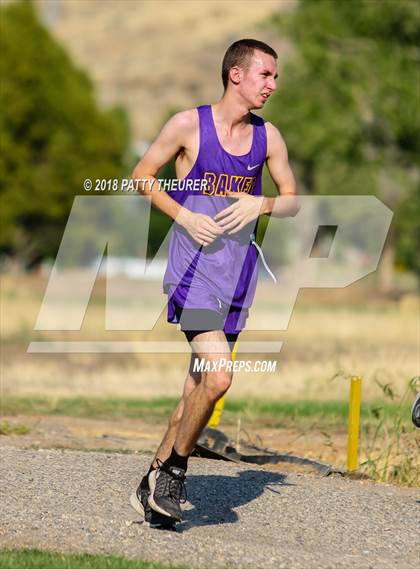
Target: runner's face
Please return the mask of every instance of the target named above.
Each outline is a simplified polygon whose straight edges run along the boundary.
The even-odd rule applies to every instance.
[[[247,101],[252,105],[250,108],[258,109],[262,108],[272,93],[276,90],[277,68],[276,60],[270,55],[260,51],[255,51],[249,62],[249,67],[243,70],[243,77],[240,83],[242,94]]]

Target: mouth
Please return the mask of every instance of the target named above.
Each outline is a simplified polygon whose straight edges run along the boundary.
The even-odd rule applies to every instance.
[[[268,100],[268,99],[270,96],[271,95],[267,93],[263,93],[262,92],[261,97],[264,101]]]

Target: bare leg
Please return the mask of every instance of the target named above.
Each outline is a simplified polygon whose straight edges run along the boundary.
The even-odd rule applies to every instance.
[[[194,361],[197,356],[194,352],[191,355],[190,365],[184,386],[183,394],[175,409],[170,417],[168,427],[155,455],[154,459],[152,463],[153,467],[157,468],[156,458],[163,462],[169,457],[176,438],[177,433],[184,410],[186,400],[193,392],[202,380],[202,374],[198,372],[193,372],[193,367]]]
[[[201,381],[183,402],[183,413],[176,434],[174,448],[179,455],[186,456],[190,455],[203,429],[210,418],[216,402],[229,388],[232,380],[232,373],[222,368],[221,371],[203,372]],[[207,332],[197,335],[191,343],[194,351],[198,357],[203,358],[207,361],[219,363],[220,359],[231,360],[231,353],[224,332],[220,330]],[[204,342],[217,342],[221,353],[209,353],[202,344]]]

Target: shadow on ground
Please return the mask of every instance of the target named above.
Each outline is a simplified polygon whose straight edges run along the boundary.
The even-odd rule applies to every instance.
[[[189,475],[187,481],[188,500],[192,505],[191,509],[184,511],[184,521],[176,527],[178,531],[185,531],[193,527],[219,524],[224,523],[229,524],[237,522],[239,518],[234,509],[258,498],[266,489],[275,493],[281,493],[281,487],[292,485],[285,482],[287,476],[274,472],[255,470],[240,471],[236,476],[206,475]]]

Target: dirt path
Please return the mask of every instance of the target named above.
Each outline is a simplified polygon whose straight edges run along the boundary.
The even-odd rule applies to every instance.
[[[11,548],[35,547],[48,550],[105,553],[170,563],[185,563],[195,567],[244,566],[263,569],[300,568],[397,568],[402,569],[417,568],[419,559],[417,547],[420,495],[418,490],[373,484],[369,482],[280,473],[251,466],[193,458],[190,465],[187,489],[188,501],[184,520],[176,533],[153,530],[139,523],[138,517],[130,508],[127,498],[150,461],[148,456],[63,450],[29,450],[4,447],[1,451],[2,526],[0,536],[0,546]]]
[[[146,452],[155,452],[166,428],[165,423],[152,424],[143,420],[122,418],[117,420],[103,420],[83,418],[47,416],[22,416],[2,417],[10,425],[24,425],[29,428],[29,433],[25,435],[0,436],[0,446],[6,445],[18,448],[52,448],[98,450],[112,450]],[[346,460],[346,435],[345,431],[325,433],[311,431],[305,432],[295,429],[251,428],[241,429],[238,435],[236,426],[221,425],[222,430],[235,441],[251,442],[261,447],[270,448],[282,453],[291,452],[296,455],[344,467]]]

